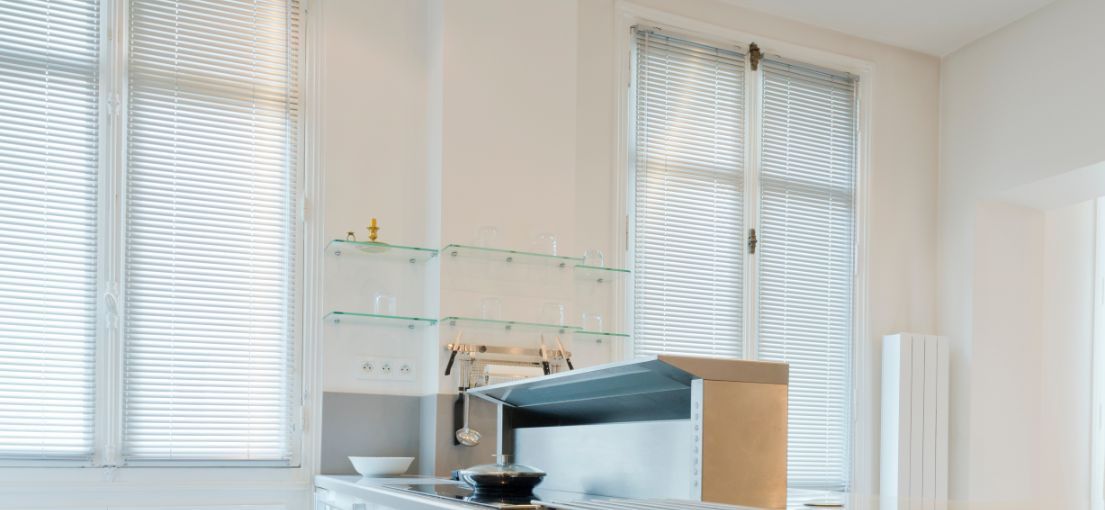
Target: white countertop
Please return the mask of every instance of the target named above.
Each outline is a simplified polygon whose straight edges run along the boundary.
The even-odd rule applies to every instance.
[[[382,487],[389,484],[422,484],[445,483],[450,481],[440,478],[409,476],[386,478],[366,478],[355,475],[320,475],[315,477],[315,486],[330,492],[330,497],[338,493],[372,504],[386,507],[390,510],[471,510],[478,507],[433,498],[420,496]],[[950,502],[916,501],[849,494],[794,490],[788,492],[788,510],[818,510],[813,507],[805,506],[804,502],[818,500],[835,500],[844,502],[843,510],[1038,510],[1045,507],[1036,504],[1001,502]]]
[[[374,505],[378,505],[397,510],[417,510],[432,509],[455,510],[461,509],[472,510],[474,506],[407,493],[399,490],[384,488],[383,485],[453,483],[446,479],[428,477],[408,476],[385,478],[366,478],[355,475],[320,475],[315,477],[315,486],[331,493],[323,496],[333,498],[337,493]],[[809,510],[801,503],[814,499],[826,499],[823,493],[805,493],[793,490],[791,498],[794,503],[791,507],[796,509],[803,508]]]
[[[356,475],[320,475],[315,477],[315,487],[330,492],[327,497],[333,498],[337,492],[374,505],[380,505],[396,510],[409,510],[442,509],[447,510],[470,509],[475,507],[427,497],[422,497],[396,490],[383,488],[382,485],[397,484],[440,483],[446,480],[434,478],[411,476],[384,478],[367,478]]]

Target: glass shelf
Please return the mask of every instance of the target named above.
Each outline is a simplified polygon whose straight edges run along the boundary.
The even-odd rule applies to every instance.
[[[507,330],[521,329],[528,330],[557,332],[560,333],[575,332],[581,329],[577,326],[573,326],[549,324],[485,319],[462,317],[453,317],[442,318],[441,322],[446,323],[450,326],[486,327],[501,328]]]
[[[590,336],[599,336],[619,338],[628,338],[631,336],[626,333],[606,332],[602,332],[590,331],[580,329],[573,331],[573,334],[577,336],[583,335]]]
[[[563,268],[577,265],[583,261],[582,257],[574,257],[558,256],[540,253],[481,247],[453,244],[443,247],[442,252],[454,257],[472,257],[509,262],[550,265]]]
[[[601,283],[618,278],[625,277],[631,273],[629,269],[613,268],[576,264],[573,268],[577,276],[577,278]]]
[[[375,242],[352,241],[335,239],[328,244],[327,251],[336,256],[340,256],[346,253],[361,255],[381,257],[391,259],[407,260],[409,263],[424,262],[434,258],[438,255],[439,251],[435,249],[397,245]]]
[[[383,326],[405,326],[410,329],[414,329],[418,327],[426,327],[436,325],[438,321],[434,319],[418,317],[396,316],[366,313],[334,311],[326,314],[325,319],[336,324],[347,321],[351,323],[360,324],[369,324]]]

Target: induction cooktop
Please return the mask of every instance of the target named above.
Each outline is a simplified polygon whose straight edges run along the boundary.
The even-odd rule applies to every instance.
[[[536,489],[533,494],[522,496],[487,496],[481,495],[477,496],[471,487],[461,482],[444,482],[431,484],[394,484],[384,485],[385,488],[414,493],[419,495],[501,510],[541,510],[547,508],[540,501],[565,500],[575,500],[590,499],[584,495],[559,491]]]
[[[471,487],[461,482],[448,482],[421,484],[390,484],[382,487],[416,494],[423,497],[441,499],[474,506],[499,510],[692,510],[753,510],[749,508],[722,504],[668,499],[631,499],[606,497],[546,489],[536,489],[533,494],[522,497],[477,497]]]

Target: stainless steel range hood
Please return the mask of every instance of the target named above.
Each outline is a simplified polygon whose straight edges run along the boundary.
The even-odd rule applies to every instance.
[[[787,364],[712,358],[702,358],[661,355],[554,374],[549,376],[475,388],[469,391],[474,396],[523,410],[532,418],[542,417],[563,424],[605,423],[609,422],[690,418],[692,381],[699,380],[787,385],[788,369]]]
[[[538,467],[549,473],[542,487],[611,497],[679,499],[772,508],[785,507],[786,477],[788,368],[787,364],[726,359],[698,358],[664,355],[472,389],[471,394],[500,404],[498,444],[500,454],[515,454],[517,462]]]

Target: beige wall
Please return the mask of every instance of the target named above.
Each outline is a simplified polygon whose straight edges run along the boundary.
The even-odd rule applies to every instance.
[[[1041,347],[1040,454],[1041,490],[1046,491],[1055,507],[1075,510],[1089,508],[1091,487],[1090,472],[1092,379],[1095,234],[1095,209],[1093,200],[1046,211],[1045,216],[1043,295],[1043,334],[1040,339]]]
[[[970,389],[972,419],[969,439],[971,488],[970,498],[1005,501],[1038,501],[1040,478],[1039,448],[1040,426],[1041,336],[1043,332],[1044,214],[1038,210],[1000,203],[988,203],[978,206],[976,214],[974,262],[975,288],[972,304],[974,342],[970,358],[972,372],[986,372],[988,377],[974,380]],[[950,466],[960,461],[952,457]]]
[[[946,57],[941,68],[941,155],[939,185],[939,331],[952,339],[951,495],[960,498],[1004,500],[1014,495],[1027,497],[1026,488],[1003,491],[998,479],[1021,480],[1032,462],[1031,445],[1017,445],[1022,438],[1038,445],[1040,440],[1019,433],[1004,437],[1000,410],[989,410],[986,403],[1015,398],[1021,387],[989,384],[994,378],[1001,379],[1004,368],[984,362],[982,353],[1000,339],[979,337],[978,315],[972,303],[1009,299],[981,286],[974,251],[980,249],[978,205],[1008,190],[1057,177],[1105,160],[1105,123],[1105,101],[1101,101],[1101,84],[1105,82],[1105,66],[1093,64],[1105,59],[1105,32],[1100,29],[1105,13],[1105,3],[1094,0],[1061,0]],[[997,440],[1026,454],[1016,459],[985,456],[974,443]],[[1050,385],[1041,397],[1046,401],[1080,389],[1064,383],[1061,387]],[[1046,477],[1033,487],[1044,496],[1067,487],[1042,484]],[[1063,418],[1079,419],[1077,413]]]
[[[560,1],[466,0],[411,2],[400,0],[324,0],[323,7],[326,36],[324,125],[327,234],[336,237],[371,214],[388,219],[390,241],[431,245],[471,241],[479,225],[497,224],[503,244],[526,247],[535,232],[554,231],[560,236],[562,253],[578,254],[589,247],[603,249],[610,261],[622,231],[615,199],[622,168],[615,168],[617,46],[614,20],[616,4],[613,0]],[[868,232],[869,278],[868,331],[860,373],[877,382],[880,337],[899,331],[936,332],[936,213],[939,63],[935,58],[749,11],[711,0],[638,0],[634,4],[736,31],[872,63]],[[327,338],[328,390],[404,392],[341,375],[344,360],[363,343]],[[440,313],[468,306],[473,295],[450,291],[445,280]],[[877,483],[877,450],[863,452],[870,470],[856,480],[870,487]],[[609,347],[579,346],[594,363],[609,358]],[[859,429],[863,437],[877,438],[877,408]],[[433,371],[436,349],[412,350]],[[863,401],[878,405],[878,387],[873,383]],[[447,391],[451,384],[440,379],[425,390]]]

